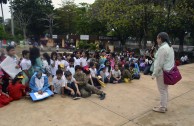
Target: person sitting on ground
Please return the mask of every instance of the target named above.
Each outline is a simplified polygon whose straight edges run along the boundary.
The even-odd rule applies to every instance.
[[[140,73],[137,67],[139,67],[134,64],[136,63],[132,63],[130,66],[130,70],[132,77],[132,79],[140,79]]]
[[[80,98],[81,96],[81,92],[80,94],[79,88],[76,82],[75,78],[72,77],[72,73],[70,71],[66,71],[68,72],[65,72],[65,78],[66,76],[65,83],[66,83],[64,88],[63,86],[62,89],[62,96],[64,96],[64,93],[68,95],[73,96],[71,97],[75,100]]]
[[[4,75],[2,71],[0,71],[0,108],[10,103],[13,99],[10,97],[9,96],[9,95],[3,92],[2,89],[2,85],[3,83],[2,78]]]
[[[40,69],[38,72],[34,73],[34,75],[32,77],[30,81],[30,88],[32,93],[34,93],[39,92],[37,93],[41,95],[48,90],[50,90],[49,88],[50,86],[48,82],[48,78],[45,74],[44,75]]]
[[[10,59],[11,57],[12,63],[14,63],[12,62],[16,63],[15,68],[18,69],[21,67],[17,64],[19,64],[19,59],[16,55],[16,52],[14,47],[13,46],[9,46],[6,48],[7,54],[6,58],[1,61],[4,62],[2,61],[9,57]],[[3,70],[2,70],[4,75],[2,79],[3,83],[2,88],[2,90],[5,94],[7,92],[7,88],[9,84],[9,83],[11,76],[10,78],[9,73],[7,73]]]
[[[105,62],[107,59],[106,54],[106,50],[104,49],[101,50],[101,55],[99,61],[100,66],[101,65],[106,63]]]
[[[146,65],[144,71],[144,75],[149,75],[150,74],[151,76],[152,72],[151,70],[150,72],[151,65],[152,67],[153,59],[151,58],[152,57],[148,55],[147,57],[146,55],[146,61],[145,59]]]
[[[111,71],[111,82],[114,84],[121,83],[121,71],[119,70],[119,66],[117,64],[114,66],[114,70]]]
[[[31,77],[31,72],[30,74],[31,70],[30,70],[32,65],[30,60],[29,57],[29,51],[27,50],[23,50],[22,53],[23,58],[20,64],[20,65],[22,69],[24,78],[22,80],[22,84],[26,86],[26,88],[29,88],[29,81]]]
[[[76,65],[78,66],[75,66],[75,73],[74,78],[75,78],[80,90],[82,97],[85,98],[91,96],[91,93],[94,93],[100,96],[100,100],[103,100],[105,98],[106,94],[102,91],[101,91],[95,87],[89,84],[88,85],[88,80],[85,73],[82,72],[82,67],[80,65]]]
[[[18,100],[22,98],[22,96],[26,95],[25,94],[25,86],[21,84],[23,83],[21,82],[24,77],[20,72],[12,81],[9,85],[7,89],[8,93],[11,98],[13,98],[13,100]]]
[[[51,91],[55,94],[63,94],[61,91],[64,86],[65,88],[65,78],[63,76],[63,71],[60,69],[59,68],[56,72],[56,77],[55,75],[51,84]]]
[[[70,71],[73,77],[75,73],[74,59],[75,58],[70,58],[69,61],[69,66],[67,67],[67,71]]]
[[[94,86],[99,89],[101,89],[101,86],[100,81],[98,77],[92,77],[91,72],[89,68],[85,68],[84,70],[83,68],[83,71],[86,75],[88,79],[88,83]]]
[[[124,82],[127,83],[131,82],[132,78],[132,77],[131,73],[129,69],[129,64],[125,64],[124,68],[125,68],[122,74],[123,76]]]
[[[100,76],[102,77],[102,81],[105,83],[110,83],[110,80],[111,76],[109,72],[107,71],[106,66],[102,64],[100,67],[101,71],[100,72]]]

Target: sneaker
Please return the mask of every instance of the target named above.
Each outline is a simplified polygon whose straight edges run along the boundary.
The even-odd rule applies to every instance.
[[[75,100],[77,100],[81,98],[82,97],[77,97],[75,94],[72,99]]]
[[[152,109],[154,112],[165,113],[167,110],[167,108],[163,107],[155,107]]]
[[[77,95],[76,96],[77,99],[81,99],[81,96]]]
[[[103,93],[101,94],[100,95],[100,100],[104,100],[106,96],[106,95],[107,94]]]
[[[113,84],[117,84],[119,82],[117,81],[113,81]]]

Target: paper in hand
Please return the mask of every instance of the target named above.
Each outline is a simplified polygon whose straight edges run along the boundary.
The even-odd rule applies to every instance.
[[[22,71],[21,68],[17,69],[16,68],[17,64],[16,64],[14,59],[8,56],[7,56],[5,60],[2,61],[4,62],[1,62],[0,66],[13,80],[17,74]]]

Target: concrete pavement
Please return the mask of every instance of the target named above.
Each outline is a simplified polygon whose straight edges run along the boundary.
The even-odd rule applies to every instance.
[[[106,99],[102,101],[95,94],[88,98],[75,101],[67,97],[62,99],[60,96],[55,96],[39,102],[33,102],[29,99],[24,99],[17,101],[13,102],[7,106],[0,109],[0,126],[35,126],[33,125],[42,126],[192,126],[194,122],[194,79],[194,64],[190,64],[179,67],[183,78],[177,85],[169,87],[169,103],[168,112],[164,114],[156,113],[152,111],[152,107],[158,105],[159,101],[159,92],[158,92],[155,80],[152,80],[150,76],[146,76],[142,75],[140,80],[133,80],[132,83],[126,84],[118,84],[116,85],[108,84],[106,88],[103,88],[103,91],[107,93]]]

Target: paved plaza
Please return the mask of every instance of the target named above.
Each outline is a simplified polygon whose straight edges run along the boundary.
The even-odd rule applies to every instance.
[[[33,102],[29,99],[24,99],[17,101],[15,101],[8,105],[0,109],[0,126],[192,126],[194,123],[194,79],[194,64],[187,65],[181,66],[179,68],[182,74],[183,78],[177,85],[169,87],[169,103],[168,112],[164,114],[156,113],[152,111],[152,107],[159,104],[159,93],[157,89],[155,80],[151,80],[151,76],[142,75],[140,80],[133,80],[132,83],[126,84],[116,84],[118,85],[109,84],[103,89],[107,94],[106,100],[100,101],[97,95],[93,95],[89,98],[79,100],[75,101],[68,97],[64,98],[56,95],[45,100],[37,102]]]

